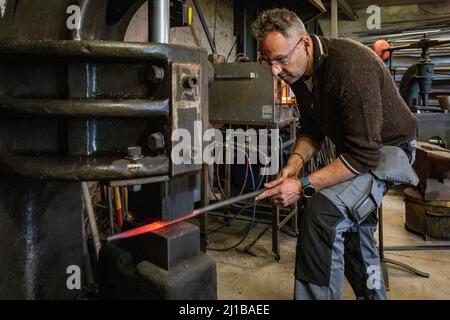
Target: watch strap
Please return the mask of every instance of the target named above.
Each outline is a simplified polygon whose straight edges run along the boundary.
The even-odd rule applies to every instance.
[[[305,176],[300,179],[302,185],[302,189],[310,185],[311,185],[311,183],[308,177],[309,176]]]

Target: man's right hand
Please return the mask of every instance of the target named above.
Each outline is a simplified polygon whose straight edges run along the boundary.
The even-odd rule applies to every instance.
[[[272,188],[282,183],[285,179],[290,178],[298,178],[297,170],[296,166],[287,164],[278,174],[277,179],[276,179],[264,184],[264,187],[268,189]]]
[[[277,179],[276,179],[264,184],[265,189],[271,189],[283,183],[286,179],[291,178],[298,178],[298,172],[299,170],[297,166],[288,163],[278,174],[278,175]],[[267,197],[269,195],[264,195],[257,196],[257,200],[259,200]]]

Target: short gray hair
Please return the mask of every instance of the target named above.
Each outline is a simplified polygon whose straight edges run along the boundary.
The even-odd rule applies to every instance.
[[[256,20],[252,25],[252,34],[258,41],[262,40],[266,37],[268,33],[275,31],[280,33],[286,38],[290,38],[294,36],[293,32],[298,35],[303,36],[308,34],[303,23],[296,13],[284,8],[282,9],[276,8],[264,11],[260,14]]]

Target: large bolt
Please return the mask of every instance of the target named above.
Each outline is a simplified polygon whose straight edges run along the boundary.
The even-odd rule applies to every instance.
[[[198,81],[197,77],[193,76],[184,76],[182,80],[183,87],[186,89],[191,89],[197,86],[198,85]]]
[[[148,138],[147,144],[149,148],[152,152],[158,152],[164,148],[165,146],[165,141],[164,136],[162,133],[158,132],[150,135]]]
[[[160,67],[152,65],[148,71],[147,76],[148,80],[153,83],[157,83],[161,82],[164,78],[164,69]]]
[[[127,158],[131,160],[137,160],[143,157],[142,152],[142,150],[140,146],[131,146],[133,147],[128,147],[127,150],[128,154]]]

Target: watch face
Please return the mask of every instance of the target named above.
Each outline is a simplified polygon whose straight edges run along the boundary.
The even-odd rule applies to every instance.
[[[310,186],[307,186],[307,187],[303,189],[303,194],[304,192],[305,197],[312,197],[314,195],[315,191],[316,191],[314,187]]]

